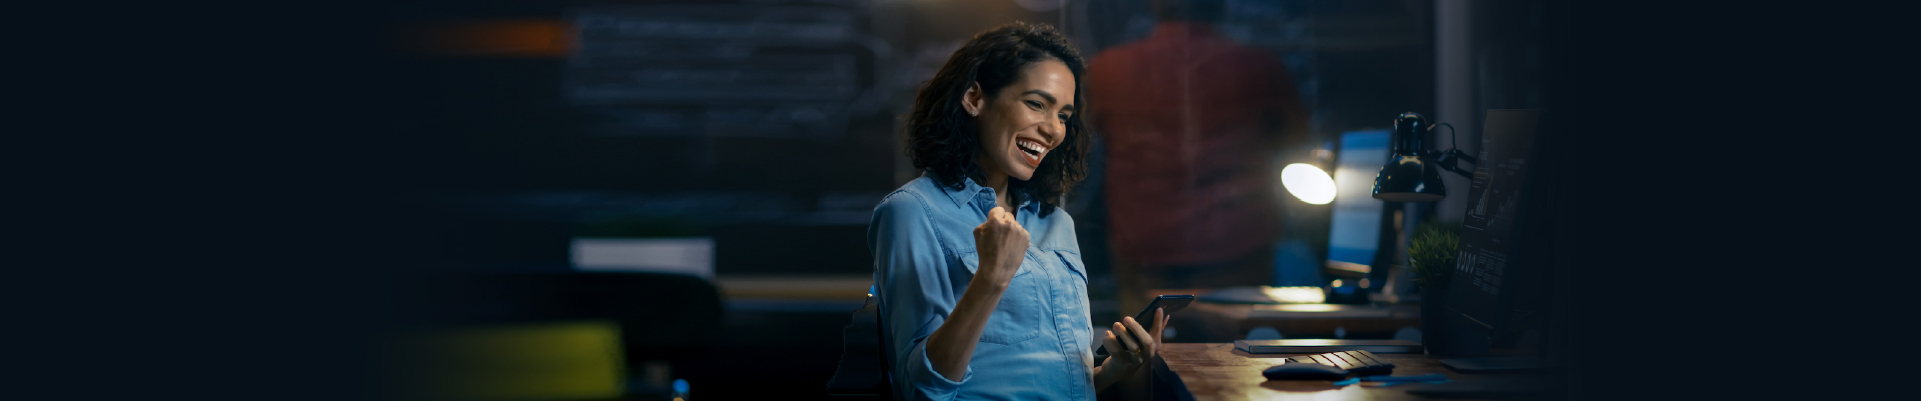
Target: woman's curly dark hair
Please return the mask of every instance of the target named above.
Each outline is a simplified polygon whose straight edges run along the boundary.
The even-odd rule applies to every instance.
[[[962,108],[962,97],[972,84],[979,83],[987,97],[992,98],[1007,86],[1019,80],[1021,71],[1031,64],[1048,60],[1059,60],[1071,70],[1077,83],[1072,103],[1085,109],[1083,93],[1084,60],[1066,37],[1050,25],[1014,22],[977,35],[955,52],[930,81],[923,84],[917,93],[914,109],[906,121],[906,152],[915,167],[927,171],[939,184],[956,189],[964,188],[963,176],[982,180],[982,172],[976,162],[980,141],[976,123]],[[1047,156],[1029,181],[1009,179],[1010,200],[1018,204],[1023,198],[1042,202],[1042,217],[1053,212],[1062,195],[1087,176],[1087,161],[1091,139],[1082,122],[1081,113],[1072,113],[1066,123],[1066,137]]]

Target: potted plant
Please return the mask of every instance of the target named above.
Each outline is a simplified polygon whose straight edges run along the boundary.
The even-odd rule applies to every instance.
[[[1449,288],[1459,249],[1459,234],[1460,224],[1429,220],[1417,226],[1408,246],[1409,266],[1414,274],[1413,281],[1421,293],[1422,342],[1426,351],[1431,354],[1445,354],[1447,349],[1444,334],[1447,330],[1443,327]]]

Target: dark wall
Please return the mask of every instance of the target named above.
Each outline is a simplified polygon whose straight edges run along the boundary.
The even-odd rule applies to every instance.
[[[422,161],[403,190],[414,207],[438,211],[439,228],[421,235],[439,238],[448,259],[483,264],[490,259],[566,264],[564,243],[546,240],[587,234],[607,225],[632,224],[627,230],[679,236],[712,236],[718,243],[717,270],[723,273],[865,273],[864,213],[894,185],[895,124],[892,111],[876,100],[880,51],[864,46],[870,11],[849,2],[515,1],[474,3],[420,1],[393,8],[390,24],[397,35],[452,23],[518,20],[581,22],[583,16],[616,16],[624,23],[689,22],[704,27],[740,27],[767,20],[827,21],[852,30],[841,39],[804,41],[753,34],[676,40],[674,32],[630,38],[584,30],[570,56],[451,55],[416,50],[396,52],[385,74],[396,84],[388,104],[397,122],[391,129]],[[791,83],[820,76],[804,68],[770,62],[823,60],[847,62],[827,72],[835,83],[782,94],[754,87],[757,78]],[[825,17],[755,16],[783,10],[832,14]],[[653,85],[617,87],[624,80],[650,77]],[[611,87],[614,95],[590,96],[581,93]],[[492,246],[502,241],[525,243],[515,247]],[[661,233],[656,224],[684,228]],[[749,90],[725,93],[728,85]]]

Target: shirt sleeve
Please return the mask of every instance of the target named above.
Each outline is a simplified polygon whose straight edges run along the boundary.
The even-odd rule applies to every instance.
[[[894,385],[909,400],[945,400],[953,398],[957,389],[974,374],[970,365],[960,381],[949,380],[934,370],[925,353],[925,340],[950,314],[957,299],[939,233],[934,229],[927,206],[916,194],[902,191],[889,196],[876,208],[870,225],[869,244],[874,257],[876,285],[889,346]]]

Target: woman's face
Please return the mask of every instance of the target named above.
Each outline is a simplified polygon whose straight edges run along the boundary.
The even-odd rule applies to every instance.
[[[995,97],[985,97],[977,84],[966,93],[963,105],[976,118],[981,147],[977,161],[987,175],[998,174],[1025,181],[1031,178],[1045,156],[1065,139],[1067,119],[1077,110],[1073,102],[1076,85],[1072,71],[1059,60],[1046,60],[1030,64],[1023,69],[1018,80],[1001,89]]]

